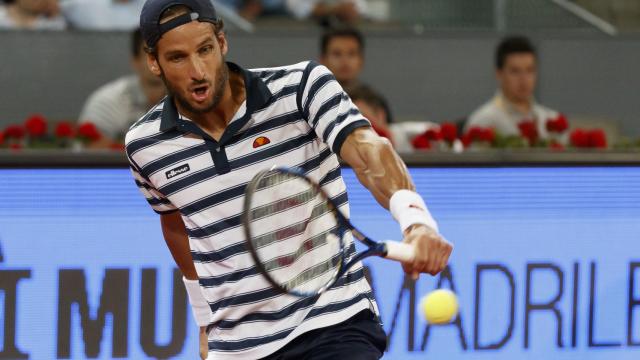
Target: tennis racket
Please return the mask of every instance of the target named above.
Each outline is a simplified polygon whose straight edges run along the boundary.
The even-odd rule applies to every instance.
[[[355,228],[322,189],[320,185],[308,178],[302,169],[294,168],[273,168],[256,174],[246,187],[242,220],[246,238],[246,245],[259,271],[272,286],[280,292],[303,297],[318,295],[328,290],[355,264],[366,257],[377,256],[399,261],[410,262],[414,260],[414,248],[410,245],[394,241],[374,241]],[[345,238],[349,232],[358,240],[367,246],[367,250],[348,257],[350,242]]]

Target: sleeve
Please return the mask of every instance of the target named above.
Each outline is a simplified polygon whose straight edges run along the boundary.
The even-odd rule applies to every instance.
[[[332,73],[324,66],[312,61],[307,66],[303,74],[297,96],[298,107],[304,118],[314,130],[318,138],[328,145],[335,154],[340,154],[340,150],[348,135],[358,128],[371,126],[369,122],[359,111],[337,81]]]
[[[136,184],[144,197],[155,212],[161,215],[172,213],[178,210],[173,204],[152,185],[150,181],[141,174],[135,162],[128,156],[131,165],[130,168]]]

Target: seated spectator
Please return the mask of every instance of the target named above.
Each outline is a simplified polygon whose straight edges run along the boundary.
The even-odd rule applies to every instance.
[[[64,18],[60,15],[58,0],[5,0],[3,5],[0,5],[0,29],[40,30],[63,30],[67,27]]]
[[[165,95],[166,91],[162,80],[151,73],[147,66],[142,36],[139,30],[135,30],[132,34],[132,66],[136,74],[122,77],[104,85],[90,95],[81,112],[79,119],[80,123],[90,122],[95,124],[104,138],[93,147],[109,147],[114,142],[121,142],[130,126],[147,112],[151,107],[159,102]]]
[[[354,28],[346,27],[327,30],[323,35],[321,39],[321,53],[320,62],[328,68],[334,75],[343,88],[347,89],[358,85],[359,81],[359,77],[364,67],[365,45],[364,37],[361,32]]]
[[[337,80],[349,95],[351,95],[351,90],[359,86],[364,85],[360,82],[359,77],[363,69],[365,60],[365,42],[364,37],[361,32],[354,28],[348,27],[341,27],[328,30],[322,35],[320,46],[320,62],[324,65],[333,73]],[[384,106],[387,118],[389,123],[393,122],[392,114],[389,106],[385,98],[378,94]]]
[[[314,18],[324,23],[331,23],[332,18],[344,23],[352,24],[364,17],[367,11],[366,0],[286,0],[286,4],[289,11],[298,19]]]
[[[537,78],[537,57],[535,48],[527,38],[517,36],[503,39],[496,49],[496,77],[500,87],[494,98],[489,101],[471,114],[465,126],[467,130],[472,127],[491,127],[498,133],[505,136],[520,135],[519,124],[534,122],[537,132],[540,139],[548,139],[548,132],[546,126],[547,120],[558,117],[558,112],[552,110],[537,103],[534,98],[534,94]]]
[[[379,135],[388,138],[393,144],[393,137],[389,125],[389,121],[386,110],[384,98],[367,85],[359,85],[349,90],[349,95],[352,101],[359,109],[363,116],[371,122],[373,128]]]
[[[133,30],[139,26],[139,16],[145,0],[64,0],[62,7],[62,11],[71,27],[86,30]]]

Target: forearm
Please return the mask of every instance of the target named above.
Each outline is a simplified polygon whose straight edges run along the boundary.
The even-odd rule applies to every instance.
[[[389,209],[389,202],[393,194],[400,190],[405,189],[414,191],[415,187],[406,166],[395,151],[388,140],[379,136],[369,128],[362,128],[354,131],[346,140],[340,155],[353,169],[359,180],[372,194],[383,208]]]
[[[183,280],[192,309],[193,315],[196,322],[201,328],[207,326],[210,320],[210,309],[208,304],[202,293],[193,261],[191,257],[188,237],[184,223],[179,213],[176,212],[161,216],[161,223],[163,235],[166,243],[175,261],[184,276]]]
[[[198,278],[193,261],[191,256],[188,237],[184,223],[178,211],[173,213],[161,216],[161,223],[163,236],[174,260],[186,279],[197,280]]]

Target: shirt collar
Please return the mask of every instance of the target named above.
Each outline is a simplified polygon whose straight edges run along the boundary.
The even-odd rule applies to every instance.
[[[242,129],[251,118],[252,113],[262,108],[267,104],[271,97],[272,93],[262,79],[254,72],[247,70],[232,62],[227,62],[228,70],[242,74],[244,78],[245,91],[246,97],[246,110],[245,115],[229,124],[225,133],[229,132],[233,134]],[[167,96],[164,101],[160,129],[163,132],[176,128],[177,122],[179,115],[172,96]]]

